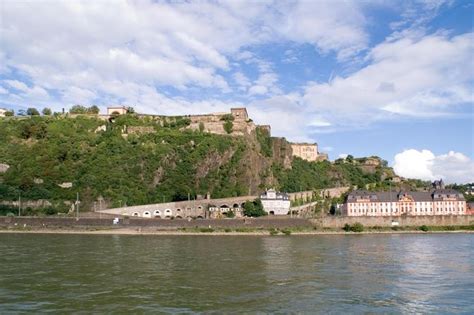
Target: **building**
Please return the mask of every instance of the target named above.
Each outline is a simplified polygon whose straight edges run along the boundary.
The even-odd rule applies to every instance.
[[[107,115],[112,116],[118,115],[122,115],[127,114],[128,111],[126,107],[122,106],[118,106],[114,107],[107,107]]]
[[[291,143],[292,151],[293,156],[296,156],[308,161],[320,161],[327,160],[328,158],[327,154],[321,153],[318,151],[318,147],[317,143]]]
[[[233,116],[235,121],[247,121],[249,117],[248,118],[248,114],[246,108],[231,108],[231,115]]]
[[[0,108],[0,117],[5,117],[7,112],[9,111],[3,108]]]
[[[262,203],[264,210],[267,214],[274,215],[288,215],[290,208],[290,200],[289,196],[285,193],[276,192],[275,190],[271,189],[265,192],[264,194],[260,195],[260,199]]]
[[[397,216],[406,215],[410,216],[443,215],[463,215],[467,214],[467,206],[463,194],[457,191],[450,189],[435,189],[428,192],[405,191],[393,192],[372,192],[361,190],[354,191],[349,194],[343,207],[342,215],[351,216]]]

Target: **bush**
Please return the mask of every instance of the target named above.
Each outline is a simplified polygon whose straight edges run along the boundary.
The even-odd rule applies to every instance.
[[[225,121],[223,125],[224,129],[228,135],[229,134],[232,133],[233,129],[233,125],[232,121]]]
[[[426,232],[429,231],[429,227],[425,225],[423,225],[419,227],[419,230]]]
[[[282,232],[283,234],[289,236],[287,235],[291,235],[292,231],[291,233],[291,230],[287,229],[283,229]]]
[[[273,228],[269,229],[269,231],[270,235],[274,236],[272,235],[277,235],[279,232],[277,229]]]
[[[200,228],[199,231],[203,233],[210,233],[214,232],[214,229],[210,228]]]
[[[356,223],[352,225],[351,230],[351,231],[356,232],[362,232],[364,231],[364,227],[361,223],[357,222]]]
[[[224,231],[227,233],[231,232],[232,230],[230,228],[226,228]]]
[[[263,207],[260,200],[258,199],[254,201],[248,201],[243,205],[244,210],[243,212],[245,216],[252,217],[257,217],[264,216],[267,214],[266,213],[263,209]]]
[[[229,211],[224,213],[224,215],[228,218],[234,218],[235,216],[235,215],[234,211],[230,210]]]
[[[349,232],[349,231],[354,232],[362,232],[364,231],[364,227],[361,223],[357,222],[352,225],[350,225],[346,223],[343,228],[344,231]]]

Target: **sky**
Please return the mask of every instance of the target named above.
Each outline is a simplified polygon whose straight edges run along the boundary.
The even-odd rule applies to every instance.
[[[450,183],[474,182],[474,115],[473,111],[474,55],[473,27],[474,3],[470,1],[427,0],[423,1],[319,1],[238,1],[57,1],[49,0],[25,1],[3,0],[0,4],[0,107],[18,109],[30,107],[49,107],[57,111],[75,104],[98,105],[103,111],[107,105],[134,106],[137,112],[167,115],[207,113],[228,111],[232,107],[247,107],[250,116],[258,124],[271,124],[273,136],[285,137],[291,141],[317,142],[321,151],[328,153],[332,160],[344,155],[363,156],[377,155],[387,160],[400,176],[430,180],[441,178]]]

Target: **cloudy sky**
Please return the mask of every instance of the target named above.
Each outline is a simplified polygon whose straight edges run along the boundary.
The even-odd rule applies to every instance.
[[[474,182],[473,113],[474,51],[473,22],[474,6],[471,1],[339,1],[186,1],[59,1],[47,0],[25,1],[3,0],[0,4],[0,106],[17,109],[33,106],[41,108],[47,106],[56,110],[76,104],[95,104],[104,108],[109,104],[132,105],[141,113],[180,114],[226,111],[231,107],[246,106],[253,120],[260,124],[271,124],[273,134],[294,141],[318,142],[322,151],[327,151],[332,159],[344,154],[357,156],[378,155],[389,161],[401,176],[429,179],[442,177],[451,182]]]

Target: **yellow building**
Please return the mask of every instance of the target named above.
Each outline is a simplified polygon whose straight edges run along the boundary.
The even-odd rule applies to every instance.
[[[291,143],[292,150],[293,154],[291,155],[296,156],[308,161],[320,161],[327,160],[328,157],[327,154],[322,153],[318,152],[318,147],[317,143]]]

